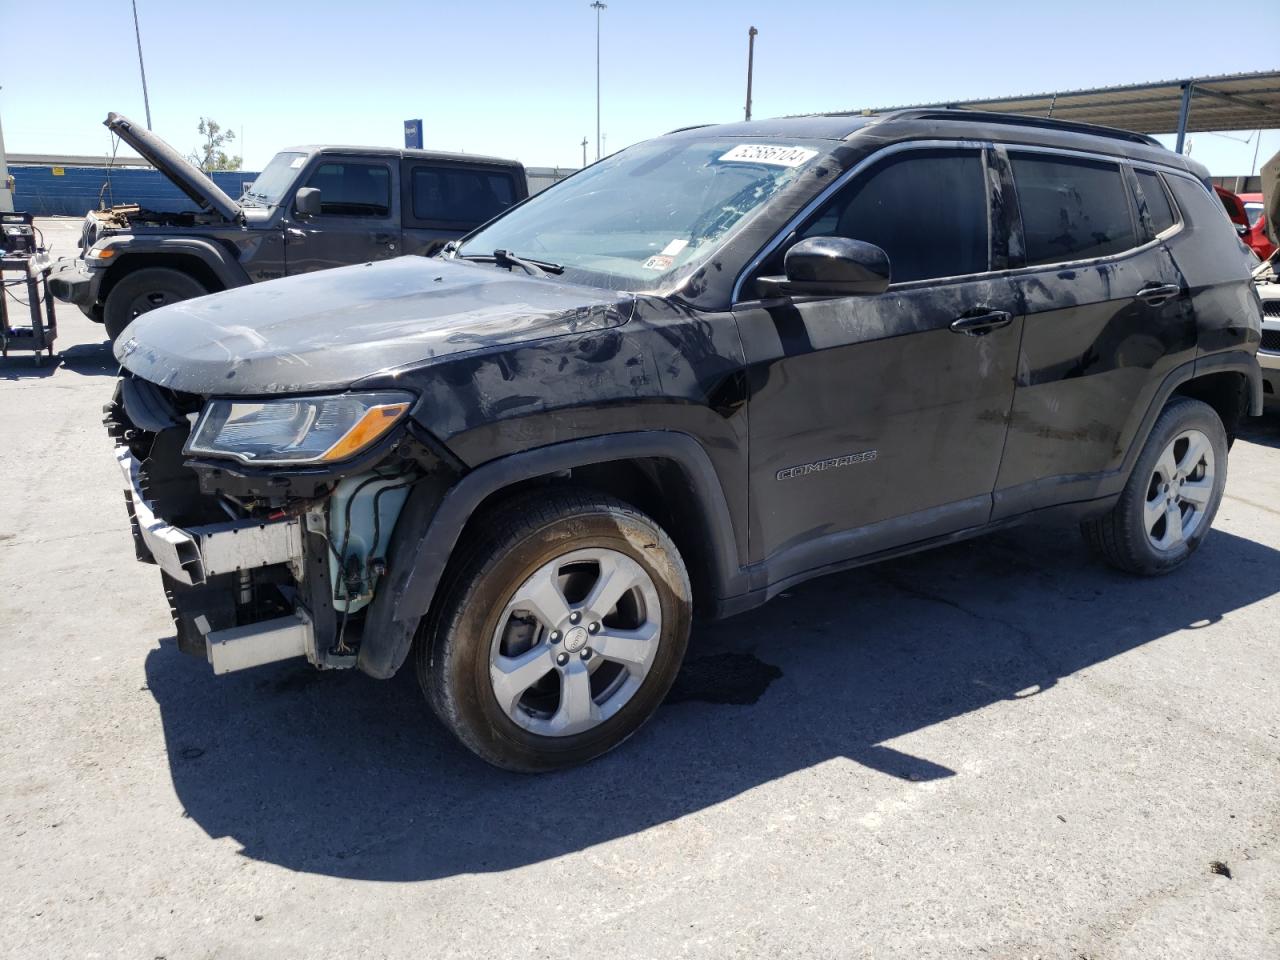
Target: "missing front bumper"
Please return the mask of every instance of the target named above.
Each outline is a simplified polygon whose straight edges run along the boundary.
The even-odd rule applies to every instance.
[[[157,516],[140,486],[140,463],[126,447],[116,447],[116,458],[123,475],[126,499],[140,559],[149,558],[171,577],[184,585],[197,586],[218,575],[283,563],[300,564],[303,557],[301,520],[294,518],[270,522],[247,520],[208,524],[183,528],[172,525]]]
[[[319,663],[313,618],[299,602],[285,615],[248,623],[233,623],[236,606],[233,589],[224,585],[230,574],[243,577],[258,569],[287,564],[299,582],[304,569],[303,524],[296,518],[265,522],[248,520],[199,525],[183,529],[158,517],[140,482],[141,464],[125,446],[116,448],[116,458],[124,479],[124,490],[139,559],[157,564],[171,583],[169,592],[184,649],[202,647],[215,673],[220,674],[299,656]]]

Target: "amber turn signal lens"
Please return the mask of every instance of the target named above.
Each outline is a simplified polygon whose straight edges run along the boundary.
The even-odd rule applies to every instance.
[[[320,459],[326,461],[341,460],[358,452],[373,443],[391,429],[410,406],[407,401],[374,406],[368,410],[345,435],[324,453]]]

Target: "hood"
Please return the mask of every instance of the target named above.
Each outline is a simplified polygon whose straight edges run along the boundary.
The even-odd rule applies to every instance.
[[[242,209],[204,173],[185,159],[167,143],[148,130],[137,126],[128,118],[114,112],[109,114],[104,124],[180,188],[186,195],[203,209],[213,209],[229,221],[237,220]]]
[[[575,285],[473,263],[406,256],[393,260],[333,269],[246,286],[160,308],[137,317],[117,343],[114,353],[125,368],[139,377],[177,391],[206,395],[249,395],[345,389],[357,381],[395,369],[494,346],[616,326],[629,319],[635,299],[631,295]]]
[[[1280,151],[1273,156],[1261,168],[1261,176],[1266,232],[1273,243],[1280,244]]]

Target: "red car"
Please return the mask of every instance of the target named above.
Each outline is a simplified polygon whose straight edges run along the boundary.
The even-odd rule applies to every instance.
[[[1243,237],[1244,241],[1265,261],[1277,248],[1267,235],[1263,193],[1247,193],[1238,195],[1243,204],[1249,224],[1248,232]]]

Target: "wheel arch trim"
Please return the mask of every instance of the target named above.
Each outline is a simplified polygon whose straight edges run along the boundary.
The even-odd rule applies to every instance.
[[[220,280],[225,289],[248,284],[251,280],[242,265],[220,246],[204,238],[150,238],[128,237],[109,244],[119,252],[99,282],[96,300],[102,301],[119,279],[133,272],[150,266],[165,267],[164,259],[185,257],[198,260]],[[158,257],[160,262],[140,265],[139,260]],[[121,271],[127,263],[130,269]]]
[[[499,458],[474,469],[445,490],[442,483],[424,483],[415,488],[402,512],[389,553],[386,579],[370,608],[357,664],[363,672],[382,679],[394,675],[407,657],[419,620],[428,613],[448,563],[468,521],[488,498],[518,483],[565,470],[604,463],[648,459],[670,460],[681,470],[700,506],[701,533],[708,548],[710,581],[719,599],[745,592],[746,579],[739,565],[736,539],[729,509],[719,478],[706,451],[691,435],[667,431],[638,431],[563,442]]]

